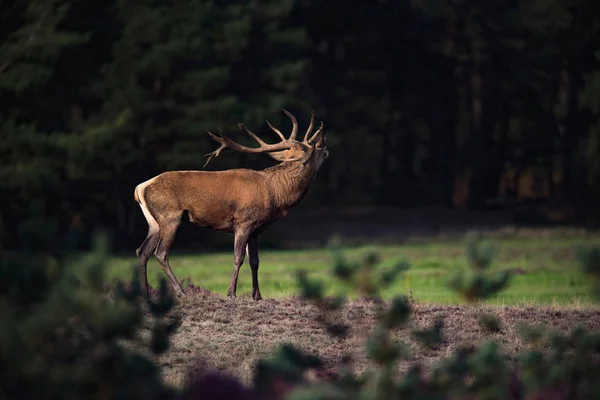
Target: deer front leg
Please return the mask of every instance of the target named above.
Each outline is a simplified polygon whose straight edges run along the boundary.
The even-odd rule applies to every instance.
[[[262,299],[259,288],[258,277],[259,260],[258,251],[258,239],[257,235],[252,235],[248,241],[247,248],[247,252],[252,274],[252,295],[253,299],[258,301]]]
[[[227,294],[230,299],[234,299],[236,297],[236,293],[237,283],[239,272],[244,260],[246,247],[250,236],[250,230],[242,229],[235,232],[234,249],[234,270],[231,279]]]

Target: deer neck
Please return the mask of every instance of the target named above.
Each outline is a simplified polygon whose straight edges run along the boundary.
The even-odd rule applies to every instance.
[[[286,162],[264,170],[275,202],[279,208],[286,209],[298,204],[304,197],[308,191],[316,173],[316,169],[309,163],[303,165],[297,162]]]

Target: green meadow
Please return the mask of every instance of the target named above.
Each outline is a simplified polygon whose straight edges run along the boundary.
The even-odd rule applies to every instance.
[[[493,241],[497,252],[491,270],[511,269],[516,272],[508,288],[486,302],[498,305],[525,305],[586,306],[591,304],[587,277],[579,272],[576,251],[579,245],[600,245],[600,239],[499,239]],[[459,269],[467,267],[464,242],[444,242],[431,240],[392,246],[369,246],[344,249],[344,255],[351,260],[357,260],[372,250],[380,254],[382,267],[391,266],[402,260],[409,262],[410,269],[382,294],[387,297],[402,293],[411,295],[415,301],[423,303],[456,304],[460,301],[447,287],[448,278]],[[323,280],[328,294],[348,293],[343,284],[332,276],[332,252],[328,249],[291,251],[261,251],[260,256],[259,282],[263,298],[285,298],[297,294],[296,273],[298,269],[305,269],[311,277],[317,277]],[[231,252],[207,254],[171,254],[170,263],[180,282],[190,278],[194,284],[225,296],[233,268],[233,256]],[[133,257],[112,257],[109,263],[109,278],[130,278],[137,260]],[[237,292],[239,296],[249,296],[251,291],[251,275],[247,259],[240,272]],[[155,259],[151,258],[147,268],[150,285],[156,286],[163,273]]]

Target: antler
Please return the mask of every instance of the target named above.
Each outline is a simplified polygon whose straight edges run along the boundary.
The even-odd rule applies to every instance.
[[[324,124],[321,120],[319,129],[315,132],[307,142],[308,144],[312,143],[315,138],[322,133],[324,126]],[[308,136],[308,132],[307,130],[307,134]]]
[[[218,136],[207,130],[207,132],[214,140],[220,144],[220,147],[214,151],[204,155],[209,157],[204,166],[205,167],[214,157],[218,157],[222,151],[227,148],[244,153],[268,153],[290,149],[293,145],[298,129],[297,121],[293,115],[284,109],[282,111],[291,119],[293,126],[292,131],[288,139],[276,128],[268,121],[266,121],[269,127],[278,134],[282,141],[276,144],[268,144],[261,139],[253,132],[246,128],[243,123],[239,123],[238,127],[252,137],[259,144],[259,148],[253,148],[242,145],[228,138],[224,131],[219,127],[217,128],[219,134]]]
[[[309,125],[305,133],[304,137],[303,142],[308,143],[308,136],[312,130],[314,125],[314,120],[315,114],[314,110],[311,110],[311,117]]]
[[[245,127],[244,123],[239,123],[238,127],[249,135],[259,144],[258,148],[247,147],[236,142],[228,138],[222,129],[218,126],[218,136],[209,131],[206,132],[220,145],[219,149],[204,155],[209,157],[204,166],[205,167],[214,157],[218,157],[222,151],[228,148],[239,152],[255,154],[258,153],[270,153],[289,149],[293,147],[298,131],[298,124],[296,119],[287,109],[281,109],[291,120],[293,126],[290,136],[286,139],[282,132],[276,128],[267,120],[268,126],[283,140],[276,144],[268,144],[261,139],[254,133]],[[313,129],[315,112],[311,110],[311,119],[310,124],[305,134],[303,142],[309,145],[322,131],[323,125],[322,121],[320,127],[307,142],[307,138],[311,130]]]
[[[312,144],[312,143],[318,135],[322,133],[324,126],[323,122],[321,120],[319,129],[310,137],[310,140],[308,137],[312,130],[314,126],[314,121],[315,113],[312,109],[311,112],[311,119],[308,127],[304,136],[303,142],[307,144]]]
[[[211,133],[210,131],[207,131],[211,137],[213,137],[216,141],[220,143],[220,147],[216,150],[210,153],[205,154],[208,158],[206,162],[203,167],[206,167],[209,162],[215,157],[218,157],[223,150],[227,148],[225,141]],[[222,131],[220,127],[218,127],[219,133],[224,136],[224,132]]]

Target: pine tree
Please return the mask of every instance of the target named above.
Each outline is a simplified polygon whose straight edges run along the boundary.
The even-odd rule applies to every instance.
[[[52,100],[46,97],[48,86],[54,75],[57,61],[66,50],[86,42],[88,35],[66,30],[60,26],[69,11],[70,2],[61,0],[41,1],[19,1],[0,3],[0,110],[0,197],[7,200],[0,205],[0,243],[11,242],[11,229],[26,212],[22,207],[33,199],[42,200],[59,185],[61,149],[52,132],[44,124],[43,109]]]

